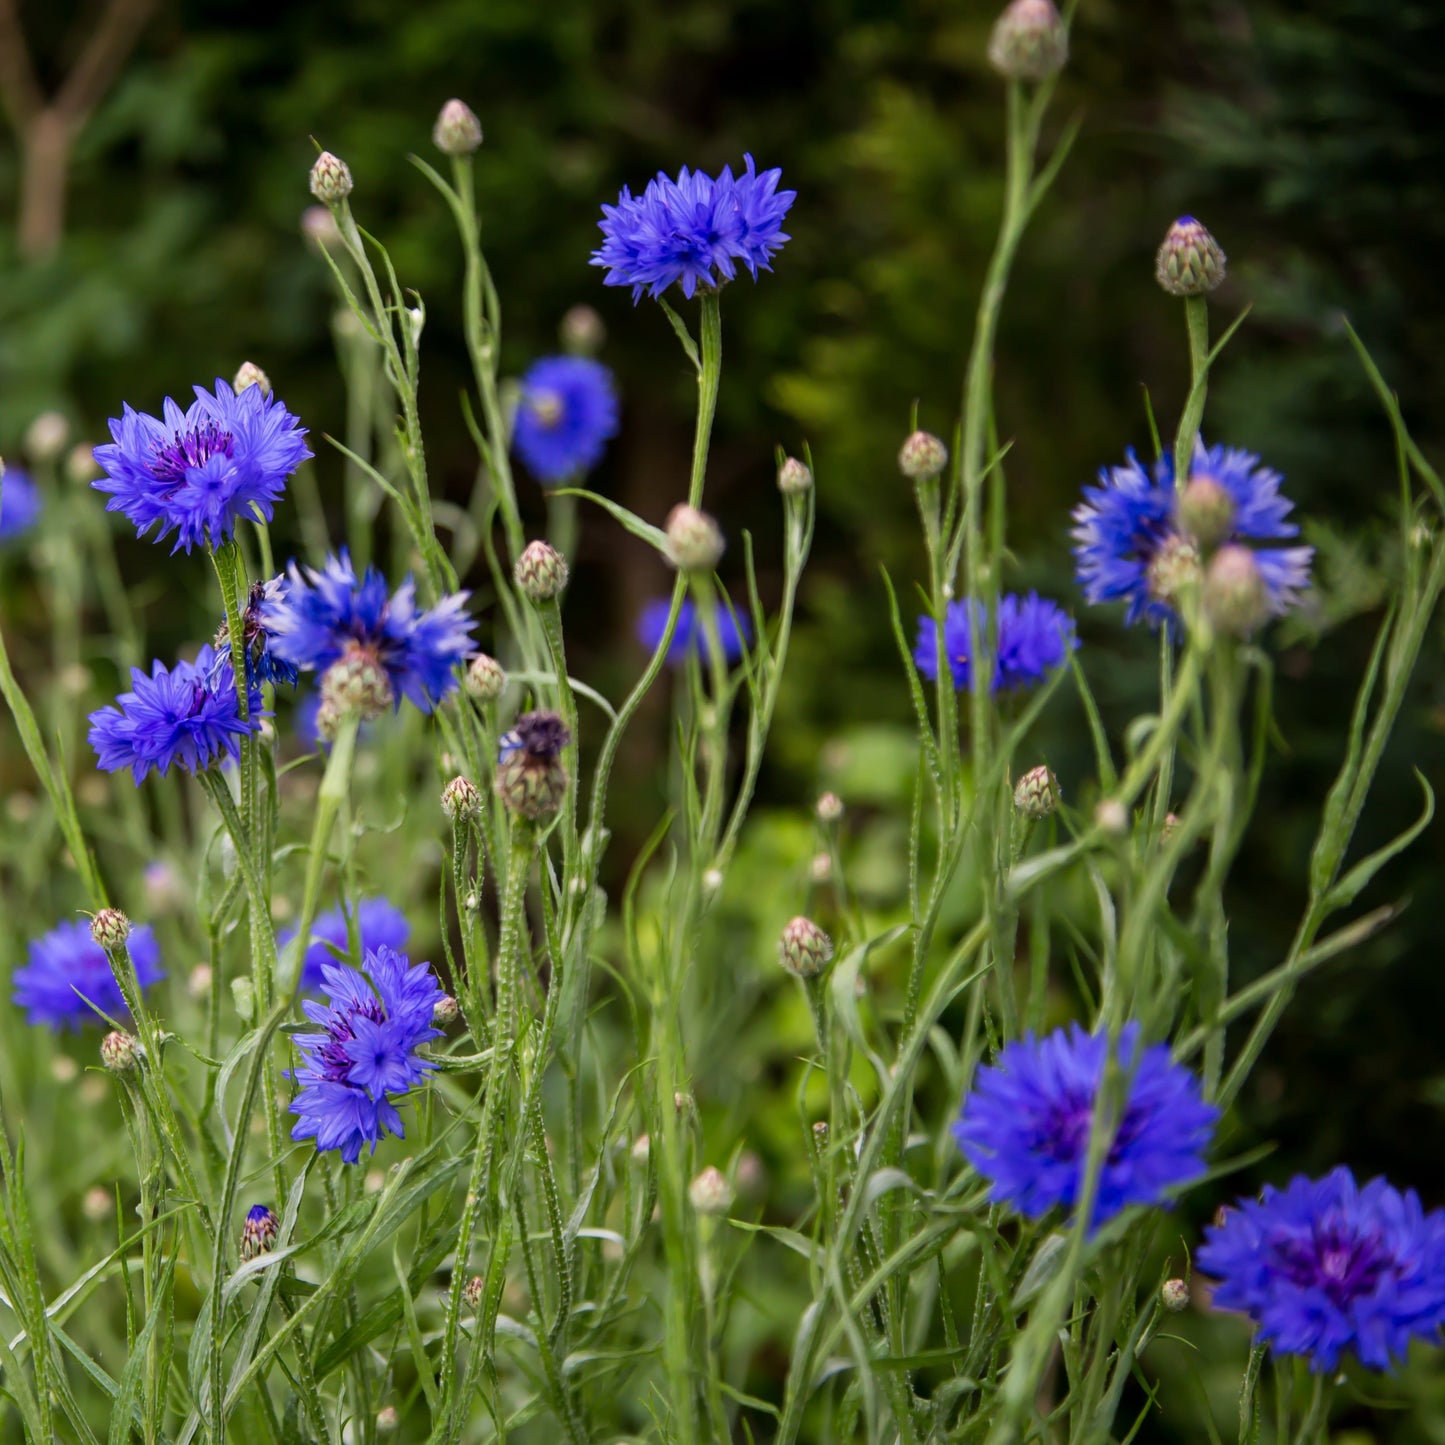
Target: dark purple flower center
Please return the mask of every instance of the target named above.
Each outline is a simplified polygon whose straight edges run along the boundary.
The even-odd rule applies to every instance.
[[[515,720],[510,736],[515,741],[512,750],[521,750],[533,762],[548,762],[558,757],[571,739],[570,731],[561,717],[554,712],[535,711],[523,714]]]
[[[349,1083],[349,1072],[355,1061],[345,1047],[356,1037],[350,1022],[355,1016],[363,1016],[380,1025],[386,1017],[380,1003],[374,999],[368,999],[358,1005],[349,1005],[344,1012],[334,1011],[326,1025],[328,1040],[315,1052],[325,1078],[334,1083]]]
[[[1394,1262],[1378,1233],[1358,1234],[1342,1221],[1326,1219],[1317,1223],[1308,1237],[1292,1234],[1273,1240],[1273,1252],[1281,1272],[1293,1283],[1302,1287],[1321,1289],[1340,1310],[1346,1310],[1356,1300],[1371,1293]]]
[[[186,483],[190,471],[202,468],[215,456],[233,457],[234,441],[232,434],[223,430],[215,422],[207,422],[182,432],[176,432],[170,442],[158,448],[150,464],[151,473],[167,487],[176,487]]]
[[[1075,1095],[1062,1098],[1046,1114],[1037,1139],[1037,1150],[1051,1161],[1070,1164],[1083,1161],[1087,1154],[1095,1103],[1094,1098]],[[1115,1165],[1137,1137],[1142,1117],[1140,1111],[1127,1105],[1106,1155],[1105,1165]]]

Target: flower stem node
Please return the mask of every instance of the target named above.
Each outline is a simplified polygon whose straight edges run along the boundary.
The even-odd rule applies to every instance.
[[[1192,216],[1183,216],[1173,223],[1159,249],[1156,259],[1156,278],[1160,286],[1171,295],[1185,297],[1204,295],[1216,289],[1225,278],[1227,257],[1210,232]]]
[[[1190,1303],[1190,1289],[1187,1281],[1181,1278],[1172,1278],[1165,1281],[1161,1287],[1160,1294],[1161,1303],[1166,1310],[1172,1313],[1178,1313],[1184,1311]]]
[[[384,714],[394,703],[394,693],[388,672],[372,648],[359,644],[352,644],[323,673],[320,689],[323,709],[329,705],[338,716],[353,711],[363,720],[371,720]],[[318,715],[318,734],[321,729]]]
[[[834,826],[842,819],[845,809],[843,803],[836,793],[827,790],[818,798],[815,810],[819,822],[827,826]]]
[[[560,808],[569,783],[567,771],[561,760],[562,751],[571,741],[570,730],[560,716],[553,712],[535,711],[520,715],[502,739],[496,779],[496,790],[511,813],[533,822],[549,821]]]
[[[484,1281],[480,1275],[469,1278],[463,1290],[463,1298],[468,1308],[476,1310],[482,1299],[484,1288]]]
[[[1237,509],[1231,493],[1216,480],[1206,475],[1198,475],[1191,478],[1180,495],[1176,511],[1176,519],[1181,531],[1189,536],[1201,549],[1211,550],[1227,539],[1234,530]]]
[[[456,999],[450,995],[444,994],[438,998],[433,1007],[432,1022],[434,1028],[446,1028],[456,1021],[460,1014],[459,1006]]]
[[[568,565],[560,553],[547,542],[536,540],[527,545],[518,558],[514,568],[514,580],[524,596],[536,604],[555,599],[567,585],[569,573]]]
[[[699,572],[710,573],[715,569],[725,550],[725,542],[720,529],[713,517],[684,502],[674,507],[667,517],[665,529],[668,558],[677,569],[685,573]]]
[[[140,1046],[134,1036],[124,1031],[112,1030],[105,1035],[100,1046],[101,1059],[105,1068],[113,1073],[124,1073],[132,1071],[137,1067]]]
[[[244,361],[238,369],[232,381],[233,391],[239,395],[252,385],[258,385],[264,394],[269,395],[272,389],[269,378],[265,372],[253,362]]]
[[[276,1214],[265,1204],[256,1204],[249,1209],[243,1226],[239,1252],[242,1263],[247,1262],[272,1250],[279,1233],[280,1224]]]
[[[472,154],[481,146],[483,139],[482,127],[475,113],[460,99],[453,98],[447,101],[440,110],[434,125],[432,138],[437,149],[448,156],[459,157]]]
[[[352,175],[346,163],[328,151],[322,151],[311,169],[309,180],[310,191],[315,198],[327,207],[334,208],[340,205],[349,195],[353,189]]]
[[[777,479],[778,490],[785,496],[795,496],[805,494],[813,485],[814,479],[810,468],[802,461],[793,457],[788,457],[779,469]]]
[[[500,663],[489,655],[479,653],[470,660],[463,685],[470,696],[482,703],[497,701],[506,687],[506,674]]]
[[[726,1177],[716,1167],[707,1166],[689,1184],[689,1199],[694,1209],[700,1216],[724,1216],[733,1204],[734,1192]]]
[[[784,968],[798,978],[806,980],[818,976],[833,958],[833,944],[829,936],[807,917],[796,916],[785,927],[780,940],[780,962]]]
[[[1014,792],[1014,803],[1018,811],[1030,819],[1040,820],[1049,816],[1057,810],[1061,797],[1058,781],[1051,769],[1043,764],[1026,772],[1017,782]]]
[[[103,908],[93,916],[91,927],[91,933],[95,943],[108,953],[113,952],[124,946],[131,933],[131,922],[122,911],[112,908]]]
[[[1271,611],[1268,589],[1252,549],[1231,544],[1220,549],[1209,564],[1204,587],[1204,604],[1206,615],[1218,631],[1239,638],[1249,637],[1266,619]]]
[[[574,356],[593,357],[601,350],[606,340],[606,327],[599,313],[588,304],[577,304],[568,309],[561,321],[559,328],[559,338],[564,351]]]
[[[919,430],[912,433],[902,445],[898,458],[899,469],[903,476],[914,481],[928,481],[941,474],[948,462],[948,449],[938,437],[925,431]]]
[[[1059,12],[1051,0],[1013,0],[995,23],[988,46],[988,58],[996,70],[1010,80],[1041,81],[1059,72],[1068,59],[1068,36]]]
[[[482,805],[482,794],[471,781],[459,775],[446,784],[441,795],[442,809],[454,823],[461,823],[479,815]]]

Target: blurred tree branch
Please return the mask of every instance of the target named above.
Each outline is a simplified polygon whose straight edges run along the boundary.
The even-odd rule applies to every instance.
[[[30,57],[15,0],[0,0],[0,101],[18,137],[23,162],[18,222],[18,248],[27,260],[40,260],[54,253],[62,238],[71,149],[78,135],[124,65],[155,6],[155,0],[108,0],[100,17],[53,97],[45,98]]]

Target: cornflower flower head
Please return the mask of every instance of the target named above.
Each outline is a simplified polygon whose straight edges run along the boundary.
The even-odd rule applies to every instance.
[[[1076,1024],[1042,1038],[1030,1035],[1003,1048],[996,1064],[981,1070],[952,1132],[971,1165],[992,1182],[991,1198],[1035,1220],[1056,1207],[1074,1208],[1083,1186],[1093,1118],[1109,1053],[1107,1034],[1087,1034]],[[1172,1061],[1167,1045],[1141,1046],[1139,1024],[1130,1021],[1120,1032],[1116,1059],[1127,1080],[1122,1112],[1099,1173],[1090,1224],[1093,1229],[1131,1205],[1155,1205],[1200,1176],[1219,1111],[1203,1101],[1196,1076]]]
[[[1130,449],[1126,466],[1101,469],[1098,486],[1084,488],[1084,501],[1073,512],[1077,575],[1090,604],[1127,601],[1126,625],[1144,619],[1153,627],[1177,625],[1175,599],[1185,575],[1199,576],[1198,547],[1179,520],[1180,494],[1175,491],[1172,460],[1164,455],[1148,470]],[[1222,511],[1209,543],[1244,545],[1297,537],[1299,527],[1286,519],[1294,506],[1280,491],[1282,477],[1249,452],[1224,446],[1206,447],[1197,441],[1191,465],[1189,484],[1211,483]],[[1272,616],[1289,612],[1308,583],[1313,549],[1306,546],[1276,547],[1252,547],[1266,587]]]
[[[465,611],[468,592],[454,593],[429,610],[416,608],[414,581],[409,577],[390,595],[384,576],[370,566],[359,580],[344,549],[320,570],[291,563],[285,595],[262,603],[259,621],[270,633],[270,648],[279,659],[304,671],[325,670],[344,658],[368,661],[385,672],[396,708],[404,695],[426,713],[456,686],[455,668],[475,650],[471,635],[475,624]]]
[[[173,765],[195,775],[218,761],[238,758],[241,737],[259,729],[263,709],[260,693],[254,682],[248,690],[248,717],[242,720],[234,674],[227,657],[218,658],[212,646],[202,646],[194,662],[179,662],[169,669],[156,660],[149,676],[138,668],[132,669],[132,690],[118,696],[115,702],[89,714],[89,739],[102,770],[112,772],[129,766],[137,786],[152,769],[164,776]]]
[[[32,528],[38,520],[41,509],[41,496],[38,488],[25,471],[0,464],[0,542],[21,536]]]
[[[214,394],[196,386],[195,400],[184,412],[169,396],[163,403],[163,420],[124,406],[122,416],[109,421],[113,442],[94,448],[94,459],[104,472],[91,486],[110,494],[107,510],[124,513],[141,537],[155,527],[153,540],[160,541],[175,532],[174,551],[200,545],[219,546],[230,539],[237,520],[259,517],[269,522],[288,479],[312,453],[303,441],[306,431],[280,401],[258,385],[245,388],[238,396],[229,382],[217,378]]]
[[[772,256],[790,238],[780,228],[797,192],[779,189],[780,168],[758,173],[751,155],[746,155],[744,170],[735,178],[729,165],[714,179],[704,172],[682,168],[675,180],[660,172],[637,198],[624,186],[616,206],[603,205],[603,245],[593,253],[591,264],[608,268],[603,284],[631,286],[635,304],[645,291],[658,298],[671,286],[678,283],[689,300],[699,288],[714,289],[734,279],[740,262],[756,280],[758,270],[770,270]]]
[[[537,360],[523,376],[512,444],[539,482],[551,485],[591,470],[602,457],[607,441],[618,432],[618,404],[611,370],[598,361],[582,356],[555,356]]]
[[[288,584],[285,577],[279,576],[264,582],[255,581],[250,586],[247,604],[241,615],[244,656],[248,685],[253,687],[264,683],[296,685],[299,670],[293,664],[279,657],[271,646],[271,632],[264,619],[266,608],[283,605]],[[214,639],[215,668],[229,667],[232,662],[227,621],[223,619]]]
[[[324,967],[349,954],[348,920],[345,911],[339,907],[317,916],[312,925],[309,944],[303,957],[300,986],[311,991],[320,990],[324,984]],[[385,949],[400,953],[405,948],[410,932],[410,926],[405,916],[385,898],[373,897],[359,902],[354,911],[362,956]],[[298,929],[293,924],[277,933],[277,949],[286,947],[297,935]]]
[[[705,632],[694,602],[686,596],[681,604],[667,655],[668,664],[681,666],[691,654],[704,655],[706,650]],[[716,623],[723,656],[730,662],[738,660],[751,639],[751,625],[747,616],[720,605],[716,610]],[[671,606],[670,598],[657,598],[646,604],[637,621],[636,636],[648,650],[655,650],[664,636]]]
[[[1398,1191],[1379,1177],[1361,1187],[1343,1166],[1315,1181],[1298,1175],[1282,1191],[1267,1185],[1257,1200],[1242,1200],[1209,1229],[1195,1259],[1200,1271],[1218,1281],[1212,1298],[1219,1308],[1246,1312],[1258,1327],[1259,1337],[1279,1353],[1305,1356],[1314,1372],[1333,1371],[1344,1353],[1353,1353],[1365,1367],[1383,1372],[1405,1357],[1411,1337],[1436,1339],[1445,1320],[1445,1210],[1424,1211],[1414,1190]]]
[[[1000,599],[991,692],[1032,687],[1043,681],[1049,672],[1064,664],[1077,643],[1072,619],[1055,603],[1032,592],[1024,596],[1005,594]],[[987,607],[975,598],[948,603],[943,630],[945,665],[956,689],[965,691],[972,686],[972,660],[975,650],[975,627],[987,624]],[[939,677],[937,627],[934,619],[926,615],[919,618],[914,660],[920,672],[933,681]]]
[[[106,954],[93,938],[89,921],[84,920],[65,921],[29,943],[27,963],[13,972],[14,1003],[26,1011],[29,1024],[47,1026],[56,1031],[77,1030],[86,1022],[103,1023],[90,1004],[114,1018],[128,1017],[128,1010]],[[165,976],[159,965],[159,950],[150,927],[134,926],[126,942],[140,987],[144,989]]]
[[[363,1145],[374,1147],[386,1133],[404,1138],[404,1127],[391,1097],[405,1095],[436,1066],[416,1052],[420,1045],[441,1034],[432,1024],[433,1009],[443,993],[429,964],[410,965],[406,957],[384,946],[367,953],[363,970],[340,964],[323,964],[322,983],[328,1002],[303,1001],[303,1010],[320,1031],[295,1035],[303,1063],[292,1075],[302,1086],[289,1108],[299,1118],[292,1131],[292,1140],[314,1139],[318,1151],[339,1150],[344,1163],[356,1163]]]

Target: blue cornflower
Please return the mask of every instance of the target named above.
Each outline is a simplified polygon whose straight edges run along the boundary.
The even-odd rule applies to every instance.
[[[705,653],[705,635],[692,598],[683,598],[666,659],[673,666],[680,666],[692,652]],[[746,614],[735,614],[730,608],[719,606],[716,613],[719,639],[724,656],[729,661],[736,661],[751,640],[751,625]],[[636,633],[640,643],[654,651],[665,633],[671,605],[669,598],[659,598],[647,603],[638,619]]]
[[[410,576],[389,596],[386,579],[371,566],[359,580],[344,549],[320,570],[291,563],[287,592],[279,601],[263,601],[260,617],[271,638],[270,648],[278,658],[303,670],[324,670],[344,657],[360,654],[376,662],[387,674],[396,707],[404,695],[426,713],[457,685],[454,670],[474,649],[471,634],[475,624],[465,613],[466,591],[450,595],[430,610],[417,611],[414,584]]]
[[[1282,1192],[1268,1185],[1257,1200],[1241,1201],[1209,1229],[1195,1261],[1202,1272],[1220,1281],[1212,1298],[1219,1308],[1246,1312],[1259,1328],[1259,1336],[1278,1352],[1306,1356],[1315,1372],[1333,1370],[1346,1350],[1371,1369],[1386,1370],[1406,1355],[1410,1337],[1435,1338],[1445,1321],[1445,1210],[1424,1211],[1414,1190],[1400,1192],[1378,1177],[1361,1187],[1343,1166],[1315,1181],[1297,1175]]]
[[[311,929],[311,942],[304,955],[301,974],[301,984],[304,989],[315,990],[322,988],[324,967],[349,952],[348,918],[340,907],[316,917]],[[355,912],[362,956],[384,948],[400,952],[406,946],[411,927],[404,915],[384,898],[376,897],[358,902]],[[279,932],[276,939],[278,948],[283,948],[297,936],[297,927],[291,926]]]
[[[1049,671],[1062,665],[1077,643],[1072,619],[1056,604],[1031,592],[1024,597],[1007,593],[1000,598],[995,664],[991,690],[995,692],[1038,685]],[[974,625],[987,619],[986,607],[972,598],[947,605],[943,630],[947,669],[958,691],[972,686],[971,659],[974,653]],[[931,680],[938,679],[937,627],[933,617],[919,617],[914,661],[920,672]]]
[[[288,583],[285,577],[279,576],[264,582],[251,583],[247,604],[241,615],[247,683],[253,687],[263,682],[295,685],[298,679],[298,671],[295,665],[279,657],[271,646],[271,633],[265,621],[264,609],[284,605]],[[214,667],[220,669],[232,665],[228,624],[223,620],[214,641],[215,654]]]
[[[13,972],[14,1004],[26,1010],[29,1024],[44,1024],[55,1030],[79,1029],[84,1022],[102,1022],[89,1005],[93,1004],[113,1019],[129,1014],[107,956],[93,938],[88,920],[64,921],[28,945],[28,962]],[[159,950],[150,927],[142,925],[131,929],[127,946],[140,986],[144,989],[165,976],[159,965]]]
[[[1109,1049],[1107,1034],[1087,1034],[1076,1024],[1040,1039],[1031,1035],[1004,1048],[996,1065],[981,1070],[952,1132],[971,1165],[992,1182],[991,1200],[1009,1204],[1028,1218],[1039,1218],[1056,1207],[1072,1208],[1082,1187],[1093,1115]],[[1218,1110],[1203,1101],[1196,1076],[1173,1062],[1166,1045],[1141,1047],[1139,1024],[1131,1021],[1120,1031],[1117,1059],[1128,1080],[1123,1112],[1099,1174],[1092,1223],[1097,1226],[1130,1206],[1162,1203],[1172,1191],[1201,1177]]]
[[[330,1004],[303,1001],[303,1011],[322,1032],[297,1034],[294,1040],[302,1052],[302,1065],[292,1076],[303,1085],[290,1107],[299,1118],[291,1133],[293,1140],[314,1139],[318,1150],[338,1149],[344,1162],[356,1163],[364,1143],[374,1147],[386,1133],[404,1137],[401,1119],[389,1096],[405,1094],[436,1066],[416,1053],[418,1046],[441,1034],[432,1024],[433,1009],[443,993],[428,964],[409,965],[407,958],[384,946],[366,954],[364,971],[336,963],[322,966],[323,986]]]
[[[599,361],[579,356],[555,356],[537,360],[523,376],[514,429],[514,447],[541,483],[554,484],[590,470],[601,458],[607,442],[618,431],[618,405],[611,371]]]
[[[91,485],[112,495],[106,510],[124,512],[141,537],[155,525],[154,541],[176,532],[174,551],[200,545],[218,546],[230,539],[237,520],[260,517],[269,522],[288,479],[311,454],[297,418],[260,386],[249,386],[237,396],[229,383],[217,378],[214,395],[199,387],[194,388],[196,399],[185,412],[169,397],[163,403],[163,421],[124,405],[122,417],[108,422],[114,442],[94,448],[95,461],[106,474]]]
[[[0,464],[4,471],[0,478],[0,540],[7,540],[21,535],[30,529],[38,519],[41,509],[41,496],[38,488],[25,471]]]
[[[744,172],[736,178],[727,166],[716,179],[684,166],[675,180],[660,172],[637,198],[624,186],[616,206],[602,205],[604,244],[591,257],[591,264],[608,268],[603,284],[631,286],[635,303],[646,290],[656,298],[676,282],[690,299],[699,287],[711,289],[735,278],[738,261],[756,278],[759,269],[769,270],[772,256],[790,238],[780,228],[797,192],[777,190],[781,169],[757,173],[752,155],[746,155]]]
[[[154,661],[149,677],[138,668],[132,669],[133,690],[117,697],[116,702],[89,714],[89,739],[104,772],[130,767],[137,786],[152,768],[164,776],[173,764],[193,774],[224,758],[237,759],[242,735],[259,730],[262,709],[259,688],[248,689],[249,719],[242,721],[233,671],[223,658],[218,665],[213,647],[203,645],[193,663],[181,662],[169,669]]]
[[[1147,471],[1130,449],[1126,466],[1100,469],[1100,486],[1084,488],[1084,502],[1073,511],[1077,575],[1090,604],[1127,600],[1126,624],[1145,618],[1151,626],[1174,625],[1177,615],[1171,600],[1183,576],[1198,573],[1198,549],[1178,523],[1172,459],[1165,455]],[[1191,463],[1190,482],[1209,482],[1220,491],[1221,523],[1211,540],[1215,544],[1273,541],[1298,536],[1298,526],[1286,520],[1294,505],[1280,493],[1281,474],[1262,466],[1256,454],[1221,446],[1207,448],[1199,440]],[[1279,615],[1291,609],[1308,582],[1312,547],[1259,547],[1253,550],[1268,592],[1271,612]]]

